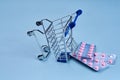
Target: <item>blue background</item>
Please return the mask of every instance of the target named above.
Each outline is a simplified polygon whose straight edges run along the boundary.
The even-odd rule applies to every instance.
[[[66,0],[18,0],[20,1],[14,0],[0,0],[0,80],[94,80],[116,80],[120,79],[120,61],[119,55],[120,53],[120,4],[120,0]],[[36,57],[39,53],[40,52],[38,47],[34,39],[27,36],[26,33],[29,30],[36,28],[35,23],[38,20],[45,18],[52,20],[66,15],[72,13],[78,9],[82,9],[83,10],[83,14],[81,15],[77,21],[77,25],[76,26],[73,30],[74,31],[74,35],[73,35],[76,41],[79,42],[84,41],[88,43],[93,43],[97,45],[97,51],[99,52],[114,53],[118,55],[117,63],[108,69],[101,72],[95,72],[86,67],[79,63],[74,60],[71,60],[67,63],[59,63],[55,61],[54,55],[51,55],[48,60],[49,61],[44,62],[40,62]]]

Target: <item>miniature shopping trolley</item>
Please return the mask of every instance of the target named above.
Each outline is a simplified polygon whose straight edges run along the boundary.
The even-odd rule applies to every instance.
[[[67,62],[69,58],[69,54],[73,52],[77,46],[77,45],[72,35],[72,30],[75,26],[76,25],[76,21],[78,17],[82,12],[82,10],[77,10],[76,12],[70,15],[65,16],[61,18],[57,19],[53,21],[52,21],[48,19],[43,19],[41,20],[36,22],[36,25],[40,27],[39,28],[43,27],[41,28],[43,29],[34,29],[32,30],[27,32],[28,35],[30,36],[34,36],[40,48],[41,53],[42,54],[38,55],[38,59],[41,60],[45,61],[45,59],[46,61],[50,53],[54,53],[54,55],[57,61],[60,62]],[[38,38],[37,40],[36,32],[40,33],[40,34],[44,35],[44,38],[46,38],[46,44],[42,44],[42,45],[40,44]],[[42,42],[43,37],[41,40]]]
[[[38,55],[38,59],[44,61],[46,61],[47,60],[50,53],[54,53],[54,55],[56,59],[56,61],[61,62],[67,62],[70,58],[70,57],[82,63],[92,69],[96,71],[101,71],[108,68],[111,65],[115,64],[117,58],[116,54],[106,54],[102,52],[103,53],[98,53],[96,50],[96,45],[87,43],[85,42],[80,42],[80,44],[77,44],[73,37],[73,30],[72,30],[75,26],[76,25],[76,21],[79,15],[83,13],[82,12],[81,10],[77,10],[76,12],[70,15],[65,16],[61,18],[57,19],[53,21],[48,19],[43,19],[39,21],[36,22],[36,26],[37,25],[39,29],[34,29],[26,33],[30,36],[34,36],[38,45],[40,49],[40,55]],[[38,37],[42,39],[38,40]],[[38,33],[40,34],[39,36],[37,35]]]

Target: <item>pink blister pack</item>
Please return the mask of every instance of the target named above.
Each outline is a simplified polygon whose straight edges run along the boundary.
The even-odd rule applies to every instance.
[[[92,58],[93,57],[95,52],[96,52],[96,45],[92,44],[88,44],[84,42],[81,42],[77,49],[76,49],[75,53],[78,53],[78,57],[79,59],[82,55],[83,58]]]
[[[71,54],[72,57],[83,63],[89,67],[96,71],[100,71],[109,67],[109,65],[114,64],[116,59],[116,55],[114,54],[107,55],[106,53],[99,53],[95,52],[96,50],[96,46],[92,44],[88,44],[84,42],[81,42],[80,45],[75,52]]]
[[[108,68],[109,66],[114,64],[116,59],[116,55],[114,54],[98,53],[96,53],[98,52],[94,53],[93,62],[93,67],[92,68],[97,71],[98,71]],[[88,64],[88,66],[89,66],[89,65]]]

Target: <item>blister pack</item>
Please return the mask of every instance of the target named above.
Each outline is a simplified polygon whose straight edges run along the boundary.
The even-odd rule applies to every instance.
[[[88,44],[84,42],[81,42],[76,51],[74,52],[78,54],[78,57],[82,57],[81,56],[84,58],[91,58],[95,55],[93,55],[96,51],[96,46],[93,44]],[[74,54],[74,56],[75,56],[75,55]]]
[[[105,53],[98,53],[94,51],[96,50],[95,45],[93,47],[93,44],[86,44],[85,42],[81,42],[80,45],[75,52],[71,54],[72,57],[85,64],[89,67],[96,71],[100,71],[109,67],[109,65],[114,64],[116,59],[116,55],[115,54],[111,54],[109,55]]]

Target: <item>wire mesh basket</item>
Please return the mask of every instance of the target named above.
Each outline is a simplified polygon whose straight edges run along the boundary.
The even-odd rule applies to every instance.
[[[69,58],[68,54],[69,56],[69,54],[74,51],[77,46],[77,45],[72,35],[72,28],[75,27],[76,23],[76,21],[78,17],[82,12],[81,10],[77,10],[76,12],[70,15],[65,16],[61,18],[57,19],[53,21],[52,21],[48,19],[43,19],[39,21],[36,22],[36,25],[43,28],[41,29],[43,30],[39,29],[35,29],[27,32],[28,35],[30,36],[34,35],[38,44],[40,48],[40,50],[42,54],[41,54],[37,57],[41,60],[46,60],[49,54],[50,53],[54,53],[55,57],[58,62],[67,62]],[[43,45],[45,44],[40,45],[38,40],[37,39],[36,34],[35,36],[35,31],[36,31],[45,36],[47,43],[47,44]]]

